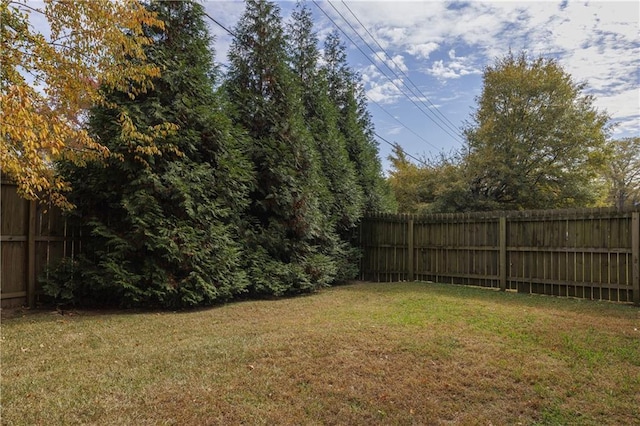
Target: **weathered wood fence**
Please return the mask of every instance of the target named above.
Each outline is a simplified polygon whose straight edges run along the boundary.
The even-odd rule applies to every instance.
[[[621,213],[611,209],[583,209],[577,210],[476,213],[468,214],[438,214],[423,216],[380,214],[364,218],[359,229],[359,239],[363,254],[360,266],[360,279],[368,281],[429,281],[490,287],[521,292],[635,303],[640,306],[640,209]]]
[[[370,281],[410,281],[417,280],[472,285],[552,295],[640,303],[640,210],[623,212],[607,209],[584,209],[561,211],[541,211],[459,214],[440,214],[423,216],[379,214],[366,216],[359,227],[359,240],[363,253],[360,265],[360,279]],[[69,225],[59,209],[23,199],[16,194],[16,185],[2,181],[0,197],[0,299],[3,307],[28,304],[34,306],[40,293],[38,277],[47,266],[64,256],[73,256],[81,250],[81,231]]]
[[[25,200],[18,195],[14,184],[2,182],[0,186],[0,255],[1,259],[0,282],[0,298],[2,307],[28,305],[33,307],[40,292],[38,277],[48,265],[64,256],[71,256],[79,250],[81,242],[78,230],[69,226],[59,209],[32,201]]]

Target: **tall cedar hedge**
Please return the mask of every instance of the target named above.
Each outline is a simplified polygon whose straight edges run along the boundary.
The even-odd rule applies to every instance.
[[[393,209],[393,201],[385,184],[359,77],[347,67],[344,48],[334,36],[334,61],[320,68],[317,44],[308,9],[300,5],[287,32],[283,25],[278,6],[272,2],[248,0],[229,53],[230,66],[225,78],[217,81],[202,6],[191,1],[151,2],[148,7],[166,22],[164,30],[148,29],[147,33],[154,41],[147,51],[148,59],[163,69],[152,90],[131,99],[127,94],[107,90],[110,101],[128,110],[139,133],[139,138],[125,137],[117,111],[104,106],[92,108],[88,121],[91,132],[113,153],[105,164],[61,165],[73,185],[72,201],[77,205],[75,214],[91,234],[81,258],[63,264],[44,287],[50,295],[67,301],[167,307],[206,305],[226,300],[244,292],[260,295],[278,295],[310,291],[354,275],[357,255],[348,238],[365,210]]]
[[[106,164],[89,164],[86,168],[67,167],[74,190],[72,197],[77,206],[76,214],[83,220],[90,234],[77,273],[81,275],[74,285],[75,299],[118,304],[171,307],[200,305],[228,299],[246,290],[249,283],[242,264],[243,248],[236,219],[247,204],[251,170],[240,149],[246,141],[219,109],[214,94],[213,68],[209,38],[201,6],[196,3],[162,1],[150,6],[165,23],[165,30],[148,29],[147,33],[155,42],[147,51],[148,59],[162,67],[162,76],[154,81],[154,88],[132,100],[124,93],[110,92],[109,99],[128,110],[138,130],[145,135],[153,134],[152,127],[171,122],[177,130],[154,136],[151,141],[141,136],[138,140],[124,139],[116,111],[105,107],[96,107],[90,112],[89,125],[92,133],[110,149],[112,154]],[[157,153],[149,150],[150,144],[158,148]]]

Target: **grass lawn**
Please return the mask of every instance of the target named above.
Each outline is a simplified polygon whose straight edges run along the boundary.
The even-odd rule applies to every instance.
[[[170,424],[181,425],[228,424],[329,424],[592,425],[640,425],[640,309],[629,305],[504,293],[460,286],[420,283],[374,284],[360,283],[324,290],[311,296],[267,301],[246,301],[193,312],[97,312],[78,311],[63,315],[49,311],[4,313],[1,329],[1,424],[6,425],[97,424]]]

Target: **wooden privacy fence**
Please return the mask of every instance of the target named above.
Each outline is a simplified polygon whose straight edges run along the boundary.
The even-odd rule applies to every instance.
[[[422,216],[385,214],[369,215],[362,220],[359,230],[359,240],[363,253],[360,266],[360,279],[368,281],[429,281],[473,285],[521,292],[635,303],[640,306],[640,211],[619,212],[609,209],[584,209],[576,210],[477,213],[467,214],[437,214]]]
[[[27,201],[16,194],[17,186],[3,181],[0,187],[0,245],[1,268],[0,273],[0,295],[2,307],[18,306],[26,304],[33,307],[40,292],[38,277],[47,266],[64,256],[73,256],[80,248],[80,234],[75,228],[70,227],[58,208],[50,207],[34,201]]]

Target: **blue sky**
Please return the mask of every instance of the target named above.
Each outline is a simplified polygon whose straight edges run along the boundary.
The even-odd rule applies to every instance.
[[[479,1],[454,2],[434,1],[317,1],[308,1],[321,40],[337,26],[349,35],[358,48],[345,36],[341,34],[348,48],[348,62],[362,75],[376,132],[390,142],[397,142],[410,154],[417,157],[431,157],[441,152],[447,153],[462,146],[462,137],[457,134],[476,106],[475,99],[482,91],[482,70],[511,49],[515,52],[525,50],[529,55],[553,58],[578,82],[587,83],[586,93],[596,96],[595,106],[609,113],[616,124],[613,137],[640,136],[640,2],[632,1],[617,2],[539,1],[528,2],[502,1],[485,2]],[[242,1],[210,1],[202,1],[208,13],[232,31],[244,8]],[[211,21],[211,32],[215,37],[216,62],[224,64],[232,37]],[[390,166],[387,160],[391,147],[380,140],[380,154],[385,171]],[[295,6],[293,1],[278,2],[286,21]],[[360,39],[360,35],[374,51]]]

